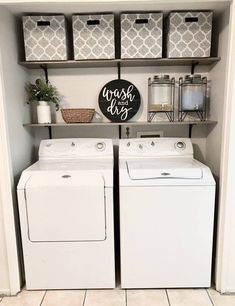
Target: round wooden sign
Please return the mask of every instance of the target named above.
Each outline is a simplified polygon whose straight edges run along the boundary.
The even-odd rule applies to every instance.
[[[103,87],[99,95],[99,106],[101,110],[105,117],[107,117],[110,121],[115,122],[124,122],[129,120],[138,112],[140,105],[140,95],[138,89],[131,82],[121,79],[117,79],[109,82]]]

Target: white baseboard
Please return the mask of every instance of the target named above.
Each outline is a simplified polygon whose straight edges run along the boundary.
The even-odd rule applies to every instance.
[[[9,296],[10,294],[10,289],[0,289],[0,297],[5,296]]]

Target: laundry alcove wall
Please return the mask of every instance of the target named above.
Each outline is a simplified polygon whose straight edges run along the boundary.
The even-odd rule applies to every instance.
[[[23,3],[6,3],[0,6],[0,46],[2,61],[2,76],[4,92],[4,115],[7,132],[7,142],[9,150],[9,158],[11,174],[11,183],[13,203],[17,217],[17,204],[15,196],[15,191],[19,176],[22,170],[37,159],[37,150],[41,139],[48,138],[48,129],[43,127],[37,128],[23,127],[23,123],[30,123],[30,107],[25,103],[26,99],[24,88],[26,82],[35,80],[38,76],[44,76],[42,69],[28,69],[18,64],[22,59],[22,39],[20,27],[22,15],[28,13],[64,13],[70,18],[72,13],[85,12],[123,11],[140,10],[162,10],[166,12],[172,10],[210,9],[215,11],[214,26],[214,36],[216,55],[222,57],[220,61],[210,66],[197,66],[195,72],[207,76],[211,81],[211,101],[210,118],[217,121],[217,125],[209,126],[197,126],[193,127],[192,139],[195,150],[195,157],[206,163],[212,170],[216,177],[220,177],[220,167],[224,101],[226,81],[226,67],[228,44],[229,24],[229,1],[186,1],[180,0],[170,4],[160,1],[157,5],[156,1],[114,1],[102,2],[96,1],[95,5],[89,1],[82,1],[74,3],[62,2],[55,4],[49,2],[40,4],[27,2]],[[99,111],[97,107],[97,97],[102,86],[107,82],[117,77],[117,67],[112,67],[100,68],[49,69],[49,79],[58,89],[64,97],[63,104],[78,107],[94,107]],[[138,115],[133,120],[146,121],[147,99],[147,78],[156,74],[168,74],[177,77],[190,73],[190,66],[169,66],[161,67],[156,66],[152,67],[126,67],[121,69],[121,77],[134,83],[142,94],[142,107]],[[115,138],[117,144],[118,130],[117,126],[81,127],[56,127],[52,129],[53,138],[68,137],[102,137]],[[137,131],[163,131],[165,136],[188,137],[188,126],[129,126],[130,137],[136,137]],[[126,137],[125,125],[122,129],[122,137]],[[62,121],[58,112],[57,120]],[[19,233],[17,221],[16,227]]]

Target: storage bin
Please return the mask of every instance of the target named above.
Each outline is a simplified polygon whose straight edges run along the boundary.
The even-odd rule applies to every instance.
[[[125,13],[121,15],[121,58],[162,58],[162,33],[163,13],[149,13],[143,14]]]
[[[23,27],[24,37],[25,53],[26,61],[43,61],[64,60],[68,60],[67,51],[65,21],[65,17],[62,15],[57,15],[55,16],[23,16]]]
[[[211,12],[173,12],[168,15],[167,45],[167,57],[171,58],[188,57],[210,57],[211,47],[212,20],[213,13]]]
[[[74,53],[74,59],[77,60],[100,59],[111,59],[115,58],[114,28],[114,15],[112,14],[86,15],[75,15],[72,17],[73,23],[73,31]]]

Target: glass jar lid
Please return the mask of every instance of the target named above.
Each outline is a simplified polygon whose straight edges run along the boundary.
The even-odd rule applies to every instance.
[[[162,84],[166,83],[168,84],[169,82],[169,84],[173,81],[171,80],[169,75],[155,75],[153,78],[153,84]]]
[[[197,74],[193,75],[186,75],[184,79],[184,83],[191,84],[201,84],[205,83],[206,78],[201,76],[200,74]]]

